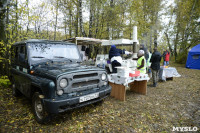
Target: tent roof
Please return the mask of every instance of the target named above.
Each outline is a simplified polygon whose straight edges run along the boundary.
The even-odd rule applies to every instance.
[[[93,45],[97,44],[101,44],[103,40],[99,39],[84,37],[74,37],[76,38],[72,38],[64,40],[65,41],[76,43],[78,45],[87,45],[92,44]]]
[[[188,52],[200,52],[200,44],[199,44],[195,46]]]
[[[106,40],[102,41],[102,46],[116,45],[132,45],[133,44],[133,40],[125,39],[118,39],[116,40]],[[139,44],[139,42],[136,43]]]

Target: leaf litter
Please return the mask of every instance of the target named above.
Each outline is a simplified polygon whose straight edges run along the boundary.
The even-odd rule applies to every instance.
[[[24,132],[62,132],[92,132],[90,133],[99,132],[97,133],[106,132],[172,132],[173,127],[187,126],[192,127],[196,126],[199,130],[200,128],[200,70],[185,69],[183,65],[173,64],[173,65],[182,76],[178,78],[174,78],[173,81],[159,82],[156,88],[151,87],[152,81],[148,82],[148,95],[141,95],[128,91],[126,93],[126,101],[124,102],[115,99],[111,97],[108,97],[103,104],[95,105],[91,105],[70,111],[57,115],[50,123],[43,125],[38,124],[34,119],[31,109],[31,101],[24,97],[13,97],[11,87],[0,86],[0,132],[4,133],[11,132],[9,133]]]

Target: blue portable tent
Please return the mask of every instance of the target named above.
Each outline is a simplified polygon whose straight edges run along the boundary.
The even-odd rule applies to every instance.
[[[186,67],[192,69],[199,69],[200,71],[200,44],[199,44],[195,46],[189,51],[186,64]]]

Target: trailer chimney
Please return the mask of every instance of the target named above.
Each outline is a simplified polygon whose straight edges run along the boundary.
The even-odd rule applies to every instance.
[[[133,26],[133,54],[132,58],[135,59],[133,58],[137,58],[137,26]]]

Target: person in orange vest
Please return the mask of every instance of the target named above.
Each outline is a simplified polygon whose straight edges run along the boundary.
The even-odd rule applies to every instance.
[[[141,73],[146,74],[146,60],[144,56],[144,50],[139,50],[138,53],[138,59],[137,64],[137,68],[140,72]]]

